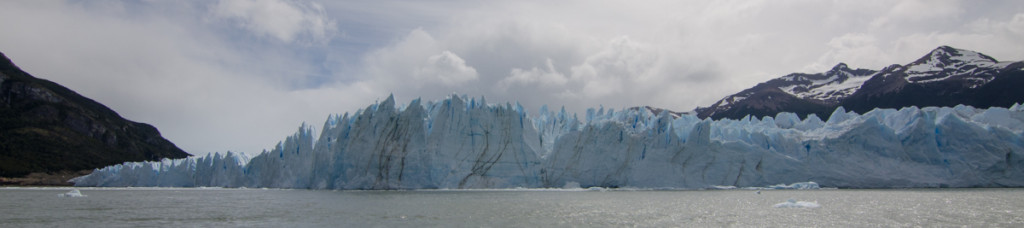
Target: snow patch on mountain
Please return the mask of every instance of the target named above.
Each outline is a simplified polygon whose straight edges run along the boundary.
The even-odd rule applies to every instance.
[[[795,74],[783,77],[782,81],[793,82],[779,87],[781,90],[802,99],[810,99],[831,102],[837,101],[850,95],[857,91],[864,82],[871,78],[875,71],[857,70],[851,70],[845,63],[840,63],[825,73],[806,75]]]
[[[739,102],[747,98],[748,97],[742,96],[730,96],[721,100],[716,104],[720,107],[727,107]]]
[[[811,80],[806,84],[795,84],[778,88],[801,99],[809,99],[826,101],[827,100],[838,100],[846,97],[852,94],[858,90],[864,82],[871,78],[870,75],[845,75],[848,77],[841,77],[837,74],[823,80]]]

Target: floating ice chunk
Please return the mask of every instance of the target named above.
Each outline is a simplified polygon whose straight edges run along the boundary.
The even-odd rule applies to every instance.
[[[58,197],[86,197],[86,195],[81,194],[81,192],[77,189],[73,189],[66,193],[58,194]]]
[[[736,186],[718,185],[714,185],[710,187],[710,189],[723,190],[737,189],[737,187]]]
[[[797,201],[793,199],[790,199],[786,201],[788,202],[779,203],[774,205],[773,207],[776,208],[817,208],[821,206],[818,203],[814,202],[801,201]]]
[[[811,181],[812,182],[800,182],[794,183],[787,185],[783,184],[773,185],[766,187],[769,189],[820,189],[820,185],[815,182]]]

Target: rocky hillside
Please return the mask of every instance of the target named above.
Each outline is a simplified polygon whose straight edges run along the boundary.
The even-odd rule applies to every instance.
[[[0,119],[0,177],[20,177],[33,173],[63,173],[87,170],[130,161],[158,160],[164,158],[183,158],[190,155],[161,136],[158,130],[151,125],[126,120],[107,107],[58,84],[47,80],[36,78],[20,69],[0,52]]]

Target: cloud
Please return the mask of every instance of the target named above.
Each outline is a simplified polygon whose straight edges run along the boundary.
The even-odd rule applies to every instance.
[[[398,40],[386,46],[365,54],[362,60],[362,68],[359,72],[359,80],[385,95],[389,93],[397,93],[405,97],[416,96],[416,93],[435,87],[424,87],[425,84],[437,85],[440,81],[436,72],[437,66],[431,66],[435,72],[420,72],[428,67],[427,64],[436,65],[443,55],[436,54],[446,52],[429,33],[420,29],[414,29]],[[433,56],[435,60],[433,64],[430,63]],[[436,93],[430,95],[444,96]],[[424,73],[434,73],[428,76]],[[453,53],[451,54],[457,58],[459,57]]]
[[[529,70],[525,70],[520,68],[513,68],[510,73],[510,76],[499,81],[497,87],[506,91],[511,87],[516,86],[534,86],[557,87],[563,86],[568,82],[568,78],[563,74],[557,71],[554,67],[553,61],[549,58],[548,58],[544,69],[534,67]]]
[[[467,66],[463,59],[449,51],[444,51],[440,54],[428,57],[426,63],[415,71],[413,75],[420,80],[429,81],[436,81],[447,86],[463,86],[466,82],[478,79],[477,72],[474,68]]]
[[[647,76],[647,72],[653,65],[656,58],[652,52],[644,50],[640,45],[632,41],[627,37],[622,37],[611,41],[606,48],[588,57],[582,64],[572,67],[572,79],[583,83],[582,94],[590,98],[600,98],[611,95],[620,94],[625,88],[633,83],[627,83],[641,80]]]
[[[903,26],[910,25],[919,26],[937,22],[942,22],[957,19],[963,11],[960,0],[906,0],[896,2],[888,9],[887,13],[877,18],[870,23],[870,27],[890,29],[896,28],[902,24]]]
[[[805,67],[801,72],[819,72],[823,69],[829,69],[837,64],[841,62],[853,62],[867,65],[853,65],[852,68],[866,68],[876,66],[894,64],[900,61],[907,61],[902,59],[895,59],[887,58],[886,52],[878,46],[878,40],[875,36],[864,33],[852,33],[833,38],[827,43],[829,50],[820,57],[816,63]]]
[[[1024,13],[1019,13],[1012,16],[1012,18],[1007,21],[1000,21],[987,18],[981,18],[966,25],[974,32],[983,33],[992,33],[1016,37],[1020,37],[1024,36]]]
[[[315,2],[306,3],[288,0],[221,0],[211,8],[212,14],[217,17],[232,20],[239,26],[253,33],[263,36],[269,36],[285,43],[299,42],[318,43],[324,43],[329,41],[336,31],[335,22],[328,18],[323,7]]]

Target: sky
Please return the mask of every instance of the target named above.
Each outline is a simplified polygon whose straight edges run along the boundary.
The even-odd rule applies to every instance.
[[[911,0],[905,1],[876,0],[622,1],[412,1],[364,0],[342,1],[291,0],[0,0],[0,50],[21,68],[34,76],[54,81],[110,107],[127,119],[152,124],[176,145],[192,154],[232,151],[255,154],[274,145],[306,123],[319,129],[329,115],[353,112],[393,95],[403,105],[414,99],[438,100],[454,94],[482,97],[493,103],[518,102],[533,113],[543,105],[580,113],[591,107],[624,108],[647,105],[686,112],[767,80],[794,72],[821,73],[842,62],[854,68],[880,69],[891,64],[908,64],[942,44],[981,52],[1003,61],[1024,61],[1024,1]]]

